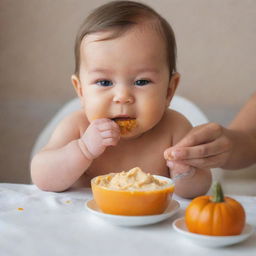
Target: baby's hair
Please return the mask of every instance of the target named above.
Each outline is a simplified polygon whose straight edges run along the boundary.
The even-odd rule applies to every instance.
[[[75,44],[75,73],[79,78],[80,58],[80,49],[81,43],[84,37],[90,34],[98,32],[113,30],[113,32],[110,37],[102,39],[105,40],[112,39],[117,37],[126,31],[131,27],[145,21],[153,22],[155,29],[159,31],[163,37],[166,43],[167,59],[171,76],[176,70],[176,43],[174,33],[169,23],[154,10],[150,7],[144,4],[136,2],[130,1],[112,1],[97,8],[87,17],[81,26],[77,34]]]

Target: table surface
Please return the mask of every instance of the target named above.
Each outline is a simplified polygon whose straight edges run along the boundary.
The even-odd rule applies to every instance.
[[[58,193],[40,191],[36,186],[31,185],[0,183],[0,256],[9,256],[24,255],[31,256],[72,255],[76,256],[113,255],[134,255],[160,256],[169,255],[191,255],[189,256],[197,255],[233,255],[256,255],[256,233],[242,243],[227,247],[221,248],[207,248],[199,246],[186,239],[172,228],[172,222],[179,217],[184,216],[184,210],[190,201],[181,198],[174,195],[174,199],[180,203],[181,207],[178,213],[167,220],[156,224],[138,227],[125,227],[115,226],[91,214],[85,207],[85,202],[93,197],[89,188]],[[256,228],[256,197],[231,195],[244,206],[247,218],[247,222]]]

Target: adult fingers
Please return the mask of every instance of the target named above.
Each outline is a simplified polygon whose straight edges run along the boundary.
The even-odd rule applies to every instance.
[[[178,174],[189,171],[190,167],[189,165],[175,161],[167,161],[166,163],[170,170],[171,170],[172,174],[172,177],[174,173],[176,175]]]
[[[171,170],[173,171],[174,170],[178,172],[184,172],[188,170],[189,169],[189,165],[183,163],[183,164],[176,161],[167,161],[166,163],[167,165],[170,169]]]
[[[205,158],[210,156],[214,156],[222,153],[230,151],[232,147],[232,142],[225,137],[223,136],[211,142],[206,144],[202,144],[197,146],[191,147],[173,147],[166,150],[165,155],[169,160],[173,159],[174,160],[181,160],[190,159]]]
[[[186,177],[190,177],[194,175],[196,169],[193,167],[179,162],[167,161],[167,165],[169,168],[171,173],[171,177],[174,178],[180,175],[181,174],[185,174],[181,176],[183,177],[179,177],[182,179]]]
[[[175,146],[179,146],[186,147],[194,146],[210,142],[221,136],[223,132],[223,128],[219,124],[213,123],[207,123],[209,124],[204,124],[196,127],[189,131],[187,135],[178,142]]]
[[[190,159],[182,160],[181,163],[193,166],[193,167],[201,169],[210,168],[215,168],[222,167],[226,162],[230,154],[230,152],[225,152],[220,154],[212,156],[211,156],[204,158],[194,159]]]

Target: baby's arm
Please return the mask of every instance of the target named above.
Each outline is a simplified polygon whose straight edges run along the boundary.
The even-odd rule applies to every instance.
[[[33,157],[31,164],[31,174],[32,180],[40,189],[50,191],[64,191],[73,185],[89,167],[94,159],[103,153],[106,147],[117,143],[119,139],[119,129],[116,123],[108,119],[98,119],[89,124],[81,110],[65,118],[58,126],[54,132],[48,144],[37,154]]]
[[[180,196],[186,198],[193,198],[197,196],[205,194],[210,189],[212,179],[210,169],[201,169],[186,165],[183,164],[178,161],[171,161],[174,159],[170,159],[168,152],[169,148],[164,152],[164,156],[167,161],[167,164],[170,170],[170,174],[172,178],[181,173],[189,171],[189,175],[177,180],[175,184],[175,193]],[[179,142],[182,138],[188,131],[192,129],[191,125],[186,118],[177,112],[173,112],[173,116],[171,124],[173,128],[174,133],[173,138],[173,145]]]

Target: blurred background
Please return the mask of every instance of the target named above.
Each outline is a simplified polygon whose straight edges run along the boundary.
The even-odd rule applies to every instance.
[[[74,69],[74,57],[73,50],[75,36],[79,26],[90,11],[94,8],[109,1],[99,0],[90,1],[80,0],[0,0],[0,25],[1,31],[0,38],[0,116],[0,182],[23,183],[30,183],[29,167],[31,150],[36,139],[40,132],[62,105],[76,96],[71,84],[70,79]],[[169,21],[175,31],[178,49],[178,70],[183,77],[176,93],[196,103],[207,116],[210,121],[217,122],[226,126],[232,119],[252,93],[256,91],[256,78],[255,74],[256,60],[255,56],[256,34],[256,1],[250,0],[190,0],[144,0],[143,2],[151,6]],[[245,191],[249,184],[256,185],[256,166],[246,169],[233,172],[226,171],[224,175],[225,185],[227,192],[256,194],[256,188],[249,192]]]

